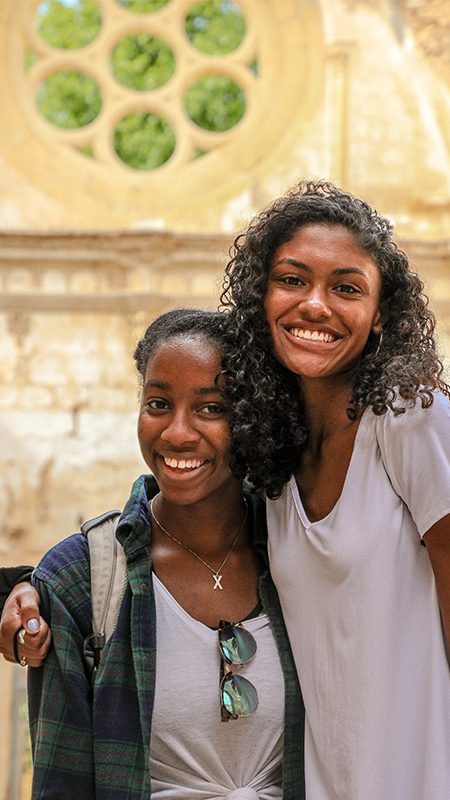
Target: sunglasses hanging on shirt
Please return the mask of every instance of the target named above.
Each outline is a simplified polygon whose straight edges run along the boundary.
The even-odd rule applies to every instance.
[[[232,624],[221,619],[218,630],[218,641],[221,658],[220,685],[221,720],[225,722],[231,719],[235,719],[252,714],[258,706],[258,698],[257,691],[253,684],[244,677],[233,672],[231,667],[240,667],[251,661],[256,652],[257,646],[253,635],[240,624]]]

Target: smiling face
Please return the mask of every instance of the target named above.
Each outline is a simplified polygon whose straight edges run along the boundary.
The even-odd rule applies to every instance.
[[[305,379],[348,375],[349,382],[371,332],[377,334],[381,332],[380,296],[381,280],[379,271],[373,259],[358,243],[351,231],[340,225],[308,224],[298,229],[291,240],[279,246],[275,252],[269,275],[265,303],[265,311],[274,344],[275,355],[285,367]]]
[[[238,482],[232,477],[229,466],[230,446],[230,435],[223,398],[215,383],[221,370],[221,352],[205,338],[198,336],[176,336],[162,343],[148,361],[145,378],[138,421],[138,435],[141,451],[147,465],[155,476],[164,498],[178,505],[198,502],[219,492],[235,491]]]

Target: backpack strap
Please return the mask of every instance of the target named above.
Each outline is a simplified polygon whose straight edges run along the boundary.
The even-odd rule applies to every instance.
[[[115,533],[121,512],[117,510],[112,510],[82,524],[81,531],[87,536],[89,548],[91,581],[92,631],[85,639],[83,645],[83,654],[88,673],[91,677],[92,684],[100,661],[101,651],[113,632],[116,624],[126,581],[126,558],[122,547],[115,537]]]

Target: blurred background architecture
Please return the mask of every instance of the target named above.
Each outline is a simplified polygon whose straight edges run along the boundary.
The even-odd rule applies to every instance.
[[[125,501],[131,480],[144,469],[134,440],[137,388],[131,357],[136,340],[155,315],[178,304],[216,308],[229,244],[255,211],[304,177],[328,177],[364,198],[394,221],[398,238],[424,279],[438,319],[441,351],[450,355],[450,7],[446,0],[0,0],[0,563],[34,563],[53,542],[77,529],[81,521]],[[0,663],[3,692],[0,749],[0,799],[7,800],[29,797],[24,760],[24,725],[20,718],[24,671]]]

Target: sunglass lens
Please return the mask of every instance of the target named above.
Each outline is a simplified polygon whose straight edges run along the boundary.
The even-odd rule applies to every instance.
[[[258,697],[256,689],[248,680],[241,676],[229,673],[222,679],[221,688],[222,703],[228,713],[232,716],[247,716],[253,713],[258,706]]]
[[[219,629],[219,643],[223,656],[229,664],[240,665],[244,664],[251,660],[255,654],[257,646],[254,637],[245,629],[235,625],[229,625]]]

